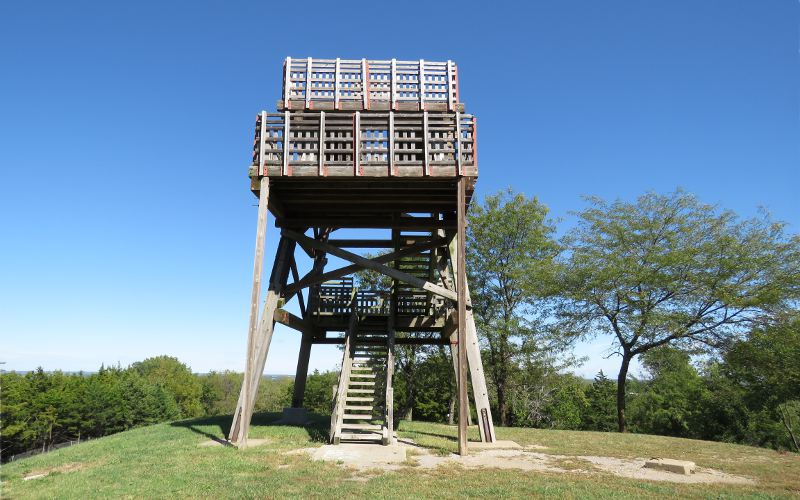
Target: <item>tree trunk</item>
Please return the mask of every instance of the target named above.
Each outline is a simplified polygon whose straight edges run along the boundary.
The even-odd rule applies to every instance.
[[[508,411],[508,407],[506,399],[505,389],[505,385],[504,381],[499,383],[498,384],[497,388],[498,408],[500,420],[500,424],[505,427],[509,426]]]
[[[629,351],[624,351],[623,357],[617,381],[617,402],[618,428],[619,432],[623,433],[627,432],[627,424],[625,415],[626,401],[626,381],[630,362],[633,356]]]

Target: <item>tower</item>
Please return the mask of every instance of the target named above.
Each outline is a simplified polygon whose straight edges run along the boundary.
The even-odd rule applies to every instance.
[[[477,178],[477,123],[459,100],[457,66],[451,62],[286,58],[283,75],[283,95],[276,113],[261,112],[257,117],[252,165],[250,169],[251,190],[259,199],[255,257],[245,375],[229,436],[231,442],[245,447],[258,384],[262,375],[276,321],[302,334],[291,406],[302,408],[310,351],[315,344],[343,345],[342,367],[333,402],[330,437],[335,444],[343,440],[392,442],[394,428],[393,405],[394,352],[397,345],[450,345],[459,399],[459,452],[466,453],[466,430],[468,418],[467,372],[471,381],[481,440],[489,442],[496,440],[465,273],[465,216]],[[280,239],[261,308],[263,262],[268,211],[273,214]],[[379,289],[360,289],[352,275],[362,269],[381,274],[392,285]],[[311,259],[309,272],[300,277],[296,257]],[[344,267],[327,269],[329,255],[350,262]],[[352,249],[382,250],[384,254],[368,259]],[[292,300],[298,301],[299,317],[283,307]],[[336,237],[348,229],[357,236]]]

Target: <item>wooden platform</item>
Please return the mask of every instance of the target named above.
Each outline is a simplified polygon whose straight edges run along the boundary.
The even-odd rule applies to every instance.
[[[276,219],[276,227],[300,228],[305,227],[373,228],[422,229],[455,228],[455,220],[434,219],[431,215],[407,216],[402,214],[437,213],[451,213],[456,211],[457,178],[398,178],[338,177],[316,178],[285,176],[269,177],[270,191],[269,208]],[[467,179],[467,206],[472,196],[476,179],[471,177]],[[257,197],[259,193],[259,181],[255,178],[250,187]]]

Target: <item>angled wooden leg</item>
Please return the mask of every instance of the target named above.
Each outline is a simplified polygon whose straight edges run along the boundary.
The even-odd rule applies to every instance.
[[[233,430],[235,426],[240,435],[231,440],[242,446],[246,446],[246,431],[244,439],[240,439],[242,425],[236,425],[236,420],[241,420],[243,415],[248,414],[248,403],[251,398],[249,397],[253,390],[249,375],[253,370],[259,312],[258,310],[261,292],[261,285],[263,270],[264,250],[266,235],[266,228],[269,192],[269,177],[261,177],[260,184],[256,239],[252,288],[251,295],[250,314],[244,379],[240,399],[243,404],[237,408],[229,439],[234,437]]]
[[[265,299],[261,317],[252,340],[248,339],[248,364],[234,417],[229,434],[229,440],[240,447],[246,447],[249,428],[260,380],[262,376],[274,329],[274,315],[280,295],[280,291],[285,284],[289,270],[288,257],[294,250],[295,243],[290,240],[282,237],[279,246],[270,280],[270,288]]]
[[[466,275],[465,271],[466,217],[465,209],[466,205],[466,180],[462,177],[458,179],[457,200],[457,238],[458,242],[457,255],[456,289],[457,293],[458,358],[459,375],[457,379],[459,410],[458,435],[459,453],[462,457],[468,454],[467,441],[467,428],[468,410],[466,377],[467,379],[466,326]]]
[[[482,442],[492,442],[496,440],[488,392],[473,313],[471,307],[470,292],[468,282],[465,287],[466,299],[469,306],[466,312],[467,337],[466,342],[467,356],[474,401],[478,418],[481,438]],[[457,242],[455,238],[450,243],[449,250],[451,262],[454,267],[453,272],[457,271],[457,263],[453,258],[457,253]],[[451,351],[454,355],[454,369],[457,370],[456,354],[452,348],[452,344],[457,344],[454,331],[451,335]],[[471,426],[471,414],[469,422]]]

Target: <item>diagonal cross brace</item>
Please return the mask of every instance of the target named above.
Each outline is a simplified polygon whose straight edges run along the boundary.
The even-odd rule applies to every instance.
[[[430,282],[403,272],[380,263],[363,257],[330,244],[317,241],[302,234],[289,230],[284,230],[284,235],[298,242],[326,252],[330,254],[351,262],[361,267],[370,269],[393,278],[410,284],[413,286],[420,288],[454,301],[457,301],[457,293]]]
[[[353,264],[322,274],[313,275],[310,273],[300,280],[285,287],[286,296],[290,296],[303,288],[327,281],[339,278],[353,273],[365,267],[358,264]],[[443,238],[437,238],[430,241],[415,244],[403,249],[376,257],[372,261],[379,264],[385,264],[393,261],[399,258],[414,255],[446,244],[447,240]]]

